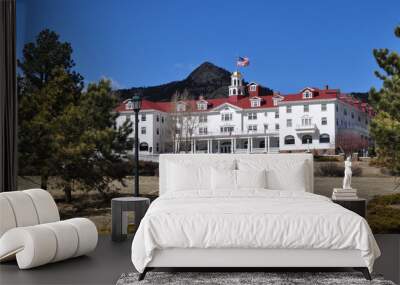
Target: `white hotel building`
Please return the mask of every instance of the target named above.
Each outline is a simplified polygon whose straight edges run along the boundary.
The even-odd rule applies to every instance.
[[[268,94],[255,82],[243,86],[242,74],[236,71],[231,76],[228,98],[208,99],[201,97],[197,100],[190,101],[170,102],[155,102],[143,100],[139,118],[139,141],[141,154],[157,154],[167,152],[177,152],[182,151],[181,144],[187,141],[188,147],[185,151],[209,153],[235,153],[242,152],[257,153],[280,152],[299,152],[310,151],[320,154],[331,154],[345,150],[365,152],[371,142],[369,137],[368,126],[373,113],[370,106],[341,92],[337,89],[329,89],[305,88],[298,93],[285,95],[275,94]],[[169,135],[172,116],[178,116],[180,112],[194,120],[190,131],[190,135],[178,140]],[[116,110],[119,114],[117,121],[117,127],[122,125],[126,119],[134,122],[134,113],[132,109],[130,100],[124,100]],[[185,132],[177,126],[174,132]]]

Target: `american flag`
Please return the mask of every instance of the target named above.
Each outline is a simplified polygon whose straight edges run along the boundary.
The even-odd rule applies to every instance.
[[[236,63],[238,67],[245,67],[249,65],[250,63],[249,58],[247,57],[238,57],[237,63]]]

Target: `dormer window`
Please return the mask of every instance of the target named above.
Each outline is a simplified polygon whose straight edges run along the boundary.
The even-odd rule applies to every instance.
[[[257,85],[253,84],[252,86],[251,84],[249,90],[252,91],[256,91],[257,89]]]
[[[186,106],[183,102],[179,102],[176,107],[176,111],[178,112],[182,112],[186,110]]]
[[[250,99],[251,107],[255,108],[253,107],[260,107],[261,103],[261,98],[252,98]]]
[[[207,110],[207,102],[205,101],[199,101],[197,104],[197,109],[200,110]]]
[[[130,101],[128,101],[127,105],[127,109],[130,110],[134,109],[133,108],[133,103]]]
[[[313,97],[313,93],[309,90],[308,89],[304,91],[303,94],[303,99],[309,99]]]

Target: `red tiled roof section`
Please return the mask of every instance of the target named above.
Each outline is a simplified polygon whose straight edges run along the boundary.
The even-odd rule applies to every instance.
[[[313,96],[312,98],[304,99],[303,97],[303,93],[299,93],[293,94],[284,95],[284,102],[287,101],[308,101],[313,100],[330,99],[337,98],[340,93],[341,92],[337,89],[321,89],[313,88],[314,90]]]
[[[365,112],[371,113],[371,108],[368,104],[360,102],[359,100],[345,94],[341,93],[339,89],[321,89],[313,88],[314,92],[312,98],[303,99],[303,93],[290,94],[281,96],[283,98],[282,102],[299,101],[308,101],[339,98],[338,99],[359,109]],[[266,95],[264,96],[256,96],[261,99],[261,103],[259,107],[251,107],[251,103],[250,99],[255,97],[244,96],[236,101],[229,100],[229,98],[222,98],[210,99],[204,98],[208,103],[207,110],[197,110],[196,104],[199,100],[194,100],[186,101],[186,104],[192,105],[193,109],[199,112],[207,112],[225,103],[228,103],[243,109],[271,108],[276,107],[273,103],[273,95]],[[164,112],[171,112],[174,105],[172,102],[155,102],[144,99],[142,101],[142,106],[141,110],[158,110]],[[129,99],[122,102],[115,110],[117,112],[131,112],[133,111],[126,108]]]

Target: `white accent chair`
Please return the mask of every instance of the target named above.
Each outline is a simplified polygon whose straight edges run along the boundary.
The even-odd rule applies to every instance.
[[[88,219],[84,218],[76,218],[60,221],[59,213],[55,202],[52,197],[47,191],[40,189],[29,189],[31,190],[7,192],[0,193],[0,262],[16,259],[20,269],[27,269],[62,260],[86,254],[94,250],[96,247],[98,239],[98,234],[95,224]]]

